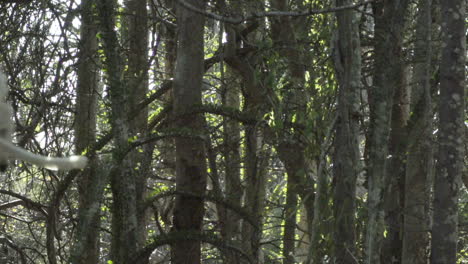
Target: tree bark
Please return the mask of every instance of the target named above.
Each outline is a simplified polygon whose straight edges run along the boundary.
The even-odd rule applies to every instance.
[[[295,263],[296,233],[298,202],[298,194],[303,199],[305,204],[311,204],[312,198],[310,193],[314,188],[307,188],[306,175],[307,167],[305,157],[305,144],[303,136],[304,131],[292,127],[295,116],[295,123],[304,124],[306,109],[306,95],[304,87],[305,77],[305,66],[302,60],[302,47],[298,43],[295,30],[290,17],[283,17],[279,18],[272,18],[272,36],[280,55],[286,60],[288,69],[289,79],[284,90],[284,96],[282,101],[277,106],[273,106],[274,109],[279,108],[283,111],[277,111],[275,118],[280,118],[283,122],[283,128],[277,132],[278,136],[277,150],[279,157],[285,166],[287,174],[287,188],[285,210],[285,220],[283,238],[283,264],[289,264]],[[284,0],[271,0],[272,8],[279,11],[288,11],[288,1]],[[309,206],[305,208],[310,212],[312,210]]]
[[[126,37],[128,38],[123,42],[128,44],[128,51],[127,55],[128,67],[125,76],[128,89],[129,110],[132,112],[138,112],[138,114],[130,119],[129,124],[129,133],[131,138],[144,138],[149,134],[147,125],[148,115],[148,108],[138,109],[140,102],[144,100],[148,91],[148,27],[147,0],[128,0],[124,2],[125,4],[126,12],[124,28],[127,32]],[[151,165],[152,156],[154,144],[146,144],[142,146],[142,151],[138,150],[134,150],[129,154],[136,169],[132,171],[135,181],[136,195],[135,200],[137,208],[143,204],[146,197],[147,179]],[[138,208],[137,215],[137,230],[135,230],[137,237],[137,246],[139,249],[144,247],[146,243],[146,233],[147,217],[146,210]]]
[[[136,186],[134,175],[132,172],[134,167],[131,158],[127,153],[129,146],[128,99],[128,87],[123,80],[124,70],[123,53],[115,30],[116,20],[115,22],[116,1],[112,0],[98,0],[97,4],[100,20],[100,29],[102,33],[103,47],[105,58],[105,64],[108,76],[108,86],[111,105],[111,127],[114,138],[114,148],[112,152],[112,168],[110,172],[110,181],[113,198],[112,217],[112,236],[110,258],[115,263],[126,263],[137,251],[137,229]]]
[[[169,25],[163,25],[164,28],[160,31],[163,36],[164,48],[164,78],[167,80],[173,79],[175,75],[175,70],[177,46],[177,39],[176,28]],[[166,138],[157,143],[157,148],[160,149],[162,161],[165,166],[165,173],[169,175],[175,175],[175,143],[173,138]],[[177,2],[170,0],[165,0],[164,3],[168,11],[175,13]],[[163,104],[168,104],[172,102],[172,90],[168,90],[162,97]],[[163,128],[170,128],[172,124],[166,124]],[[155,77],[158,73],[158,69],[155,69],[154,73]],[[154,15],[158,15],[158,11],[154,11]]]
[[[242,221],[241,232],[242,247],[249,258],[262,263],[260,256],[260,241],[262,234],[262,216],[265,200],[265,170],[267,163],[267,158],[265,146],[263,140],[264,133],[263,128],[255,124],[246,124],[245,127],[244,171],[245,179],[245,187],[244,206],[246,210],[252,218],[252,222]],[[250,57],[241,57],[236,54],[236,50],[237,42],[246,37],[238,34],[236,30],[229,31],[225,60],[227,64],[241,76],[243,81],[244,111],[253,117],[261,119],[268,108],[265,101],[266,93],[265,85],[261,83],[261,76],[256,75],[256,56]],[[248,11],[261,9],[259,1],[252,5],[244,6]],[[249,41],[258,41],[254,36],[251,40],[250,35],[248,39],[245,43],[247,46]]]
[[[359,96],[361,84],[361,56],[360,39],[358,29],[358,19],[355,12],[351,10],[337,13],[338,33],[335,60],[335,71],[337,74],[339,86],[338,97],[338,116],[336,126],[336,132],[334,145],[333,166],[335,185],[333,199],[335,224],[333,234],[334,240],[335,258],[334,263],[356,263],[356,236],[355,232],[356,188],[356,182],[359,171],[359,161],[360,157],[358,140],[359,110]],[[352,1],[344,0],[337,0],[335,5],[339,6],[352,4]]]
[[[384,190],[387,174],[388,141],[389,137],[392,114],[393,98],[395,90],[401,79],[402,57],[402,33],[404,26],[404,20],[409,1],[404,0],[400,1],[389,1],[373,3],[373,11],[375,18],[375,39],[374,84],[369,95],[370,119],[369,151],[368,164],[368,210],[369,214],[366,233],[366,256],[365,263],[370,264],[377,264],[381,263],[381,253],[384,230],[385,230],[384,211]]]
[[[402,256],[401,263],[406,264],[423,264],[427,263],[427,252],[429,233],[429,191],[429,184],[432,165],[432,112],[430,86],[431,70],[431,23],[431,0],[419,0],[419,8],[418,17],[416,26],[415,59],[411,96],[411,101],[412,115],[408,125],[408,135],[407,154],[404,201],[404,219],[403,233]]]
[[[465,95],[466,83],[465,76],[466,44],[466,0],[453,0],[451,1],[441,1],[442,19],[442,58],[440,64],[440,87],[439,110],[438,141],[438,150],[434,191],[434,214],[433,218],[431,264],[456,263],[458,232],[458,198],[460,187],[463,162],[463,151],[464,128]]]
[[[408,87],[408,73],[404,70],[409,68],[400,63],[395,70],[399,72],[397,77],[400,79],[395,80],[394,94],[392,106],[391,125],[389,136],[389,156],[386,169],[387,173],[384,181],[385,191],[384,203],[385,219],[387,234],[384,239],[382,254],[383,263],[401,263],[402,248],[403,204],[404,203],[406,151],[407,141],[407,124],[409,117],[409,107],[410,107]]]
[[[223,134],[225,147],[224,152],[224,157],[226,165],[225,172],[225,191],[226,200],[231,204],[240,208],[241,207],[243,190],[240,171],[241,165],[241,160],[240,145],[241,139],[239,123],[235,120],[229,120],[228,118],[224,118],[224,136]],[[240,226],[240,219],[237,213],[225,208],[224,221],[221,227],[221,232],[222,236],[226,241],[239,240]],[[229,107],[236,109],[240,109],[240,90],[238,86],[238,82],[234,81],[224,90],[223,99],[223,105]],[[234,252],[227,252],[225,263],[228,264],[239,264],[239,255]],[[235,78],[232,69],[228,68],[227,73],[228,77]]]
[[[96,52],[98,48],[96,35],[98,30],[96,24],[93,5],[94,0],[84,0],[82,4],[81,44],[80,49],[77,74],[77,111],[75,124],[77,153],[81,153],[94,143],[96,139],[97,111],[97,101],[100,90],[99,85],[99,60]],[[93,158],[91,158],[89,167],[81,173],[78,183],[79,199],[78,219],[76,239],[75,243],[71,251],[71,262],[75,264],[95,264],[99,263],[100,208],[100,202],[104,185],[105,178],[96,171],[97,164]],[[86,153],[91,157],[95,153]]]
[[[204,69],[204,16],[189,10],[181,6],[177,6],[178,42],[173,97],[174,114],[176,119],[174,128],[194,134],[203,134],[203,114],[190,114],[190,110],[196,105],[201,105],[201,92]],[[192,137],[176,137],[175,141],[176,147],[176,188],[178,192],[204,196],[206,187],[206,176],[205,148],[204,143],[200,138]],[[188,195],[178,194],[176,198],[174,212],[174,221],[173,232],[201,232],[204,212],[204,200]],[[172,260],[174,264],[201,263],[201,254],[200,241],[194,240],[182,240],[172,245]],[[196,7],[203,10],[205,5],[205,0],[190,1]]]
[[[278,18],[272,18],[272,37],[276,48],[278,49],[280,56],[286,60],[289,77],[289,79],[283,91],[284,95],[282,99],[278,104],[273,106],[275,112],[275,119],[283,120],[282,128],[277,133],[278,142],[276,147],[279,157],[285,166],[287,174],[287,187],[285,211],[285,224],[283,238],[283,252],[284,258],[283,263],[293,263],[297,262],[296,253],[296,233],[298,202],[298,194],[301,199],[307,216],[308,226],[307,231],[311,232],[314,213],[314,182],[306,172],[308,171],[307,158],[305,150],[306,145],[304,135],[305,131],[299,127],[303,126],[306,122],[307,104],[308,93],[306,92],[305,77],[306,66],[304,62],[304,47],[298,39],[305,34],[304,28],[296,27],[290,17],[282,17]],[[280,11],[289,11],[288,1],[282,0],[271,1],[273,9]],[[303,5],[302,1],[296,1],[299,6]]]

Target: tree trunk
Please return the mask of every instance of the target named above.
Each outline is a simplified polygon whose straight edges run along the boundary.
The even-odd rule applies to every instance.
[[[100,20],[100,29],[102,33],[104,55],[108,78],[109,93],[111,105],[111,125],[114,138],[114,148],[112,154],[113,167],[110,173],[111,188],[113,197],[112,218],[112,237],[110,258],[115,263],[126,263],[134,255],[137,250],[137,229],[136,186],[134,175],[132,172],[134,167],[131,158],[127,153],[129,146],[129,142],[128,105],[128,92],[126,84],[123,80],[123,71],[124,65],[120,46],[115,28],[115,22],[116,2],[113,0],[98,0],[97,4]]]
[[[429,185],[432,162],[432,125],[432,112],[430,88],[431,56],[431,0],[420,0],[418,17],[416,26],[415,59],[411,96],[411,101],[412,115],[408,125],[408,136],[405,186],[404,205],[404,216],[402,255],[401,264],[423,264],[427,263],[427,253],[429,229],[429,221],[427,220],[429,216]]]
[[[308,214],[308,218],[313,218],[309,220],[310,244],[306,263],[311,264],[323,263],[323,251],[319,250],[320,243],[323,235],[328,235],[323,232],[326,219],[333,214],[329,210],[329,178],[325,170],[326,166],[327,166],[325,150],[330,147],[331,143],[329,143],[328,146],[320,148],[324,151],[318,158],[316,189],[314,197],[314,202],[312,215]]]
[[[280,158],[285,166],[287,174],[287,186],[285,210],[284,209],[285,219],[283,237],[283,264],[291,264],[295,262],[295,236],[297,217],[298,190],[300,186],[300,179],[305,177],[305,171],[304,150],[301,146],[297,135],[292,135],[286,132],[291,130],[291,126],[292,116],[299,113],[297,105],[302,109],[304,104],[297,100],[299,91],[303,87],[304,77],[304,68],[299,57],[300,49],[295,38],[294,30],[289,17],[272,18],[272,33],[275,44],[281,56],[287,60],[289,71],[289,85],[286,86],[285,91],[284,101],[278,103],[284,106],[273,106],[283,108],[284,120],[287,128],[278,132],[279,136],[277,150]],[[274,0],[270,3],[275,10],[288,11],[287,1],[283,0]],[[304,110],[299,121],[303,121]]]
[[[147,126],[148,114],[148,108],[138,109],[139,103],[145,99],[148,91],[148,41],[147,0],[128,0],[124,2],[128,16],[125,16],[125,24],[127,32],[127,39],[123,42],[128,43],[128,52],[127,56],[128,66],[126,74],[126,78],[129,94],[130,112],[138,112],[138,114],[131,118],[129,122],[129,133],[131,138],[143,138],[149,134]],[[153,148],[154,144],[146,144],[142,147],[142,151],[135,150],[130,153],[132,164],[138,164],[136,169],[132,172],[135,179],[136,197],[136,206],[143,205],[146,197],[147,178],[150,170]],[[138,208],[137,215],[137,230],[135,230],[138,248],[144,248],[146,241],[146,234],[147,216],[145,210]]]
[[[100,90],[99,87],[98,60],[96,52],[98,48],[96,35],[97,29],[92,0],[84,0],[82,4],[81,42],[77,74],[78,75],[77,94],[76,135],[77,153],[81,153],[94,143],[96,139],[97,109],[97,101]],[[96,172],[97,165],[94,159],[90,158],[91,162],[87,169],[82,172],[78,180],[79,200],[78,219],[76,241],[71,251],[71,262],[74,264],[99,264],[100,202],[105,181],[105,177]],[[88,153],[88,156],[93,156],[94,153]]]
[[[295,263],[296,233],[298,202],[298,195],[300,195],[306,205],[312,204],[313,198],[311,194],[313,191],[313,185],[309,187],[306,174],[307,168],[305,154],[305,144],[303,136],[304,130],[297,128],[305,124],[306,102],[307,97],[304,86],[305,80],[305,66],[302,59],[303,49],[297,40],[297,33],[293,25],[290,17],[281,17],[277,18],[272,18],[272,36],[280,55],[286,60],[288,69],[289,79],[284,91],[283,101],[279,102],[279,106],[273,106],[274,109],[283,109],[280,111],[276,111],[276,118],[283,120],[283,129],[277,132],[278,136],[277,150],[280,158],[285,166],[287,174],[287,187],[285,211],[285,220],[283,238],[283,264],[289,264]],[[284,0],[272,0],[271,3],[273,9],[281,11],[288,11],[288,1]],[[304,207],[310,212],[314,209],[309,206]],[[293,122],[299,125],[293,127]]]
[[[224,143],[225,147],[224,151],[225,167],[225,194],[227,202],[240,208],[242,200],[243,188],[241,181],[241,176],[240,172],[241,164],[240,141],[241,143],[240,132],[240,128],[239,123],[235,120],[230,120],[225,117],[223,126],[224,128]],[[240,220],[239,215],[231,210],[227,209],[224,215],[224,221],[221,227],[221,232],[222,236],[225,241],[239,240],[238,234],[240,233]],[[238,86],[238,81],[230,82],[229,87],[225,87],[223,98],[223,106],[230,107],[236,109],[240,109],[240,90]],[[231,252],[227,252],[225,263],[228,264],[238,264],[240,260],[238,254]],[[228,78],[235,78],[232,69],[228,68],[227,71]]]
[[[260,254],[260,241],[262,234],[262,216],[265,200],[265,168],[267,164],[267,157],[263,140],[264,132],[262,128],[254,124],[245,124],[245,152],[244,163],[245,187],[244,206],[247,212],[251,215],[254,226],[250,223],[246,221],[242,221],[241,229],[242,247],[246,254],[252,259],[261,262],[259,258]],[[229,32],[225,62],[242,77],[243,93],[245,98],[244,111],[254,117],[260,119],[266,111],[267,107],[265,102],[266,90],[261,82],[261,77],[256,75],[255,62],[256,57],[242,57],[236,55],[236,49],[237,43],[242,37],[237,34],[235,30]],[[256,4],[248,7],[251,9],[261,10]]]
[[[395,80],[394,94],[393,101],[389,140],[389,158],[387,162],[385,185],[384,209],[387,234],[383,242],[382,258],[384,263],[392,264],[395,263],[401,263],[402,245],[402,239],[403,213],[405,174],[407,135],[407,122],[409,118],[409,98],[407,74],[405,70],[410,68],[400,63],[394,71],[399,71],[398,75],[399,79]]]
[[[203,114],[189,114],[195,105],[201,105],[201,92],[204,69],[204,44],[203,40],[204,28],[204,16],[179,6],[177,10],[178,34],[178,43],[173,96],[173,102],[175,122],[175,128],[181,131],[186,131],[192,134],[199,135],[203,134]],[[196,233],[201,231],[204,212],[204,198],[194,198],[193,194],[203,196],[206,188],[206,167],[204,142],[198,137],[176,137],[175,141],[176,147],[176,190],[181,193],[176,196],[174,212],[174,223],[173,232],[179,232]],[[201,242],[196,240],[182,240],[172,244],[172,260],[174,264],[201,263]],[[205,4],[205,0],[195,0],[190,3],[203,11]],[[191,196],[182,193],[192,194]]]
[[[254,222],[258,226],[254,226],[246,221],[243,221],[242,228],[242,237],[244,250],[252,259],[261,263],[259,259],[260,253],[260,242],[262,234],[262,229],[261,227],[263,219],[262,214],[264,209],[265,199],[265,170],[267,161],[264,152],[265,152],[261,134],[264,134],[256,126],[248,125],[245,128],[246,139],[245,150],[245,171],[246,181],[245,202],[244,206],[251,216]],[[253,113],[258,117],[258,112],[254,110],[258,104],[246,101],[247,112]]]
[[[355,12],[351,10],[337,13],[338,30],[336,54],[335,57],[335,70],[337,74],[339,86],[338,97],[338,117],[336,127],[336,132],[334,145],[333,168],[335,182],[334,199],[334,216],[335,220],[333,237],[334,237],[335,258],[334,263],[356,263],[356,252],[355,248],[356,238],[355,230],[356,184],[357,176],[360,170],[359,165],[360,154],[359,153],[358,135],[359,109],[359,96],[361,84],[361,58],[360,41],[358,29],[358,19]],[[352,4],[352,1],[344,0],[337,0],[335,5],[339,6]]]
[[[460,188],[463,159],[463,151],[464,128],[465,94],[466,84],[465,76],[466,44],[466,0],[453,0],[451,1],[441,1],[442,17],[442,57],[440,65],[440,94],[439,105],[438,150],[434,191],[434,210],[432,234],[432,251],[431,264],[456,263],[458,232],[458,197]]]
[[[384,211],[384,190],[386,179],[388,144],[392,114],[393,99],[395,88],[399,84],[401,79],[402,55],[401,47],[402,43],[402,33],[404,26],[404,19],[409,1],[404,0],[396,2],[389,1],[373,3],[373,10],[375,17],[375,39],[374,84],[369,94],[370,112],[369,159],[368,157],[368,209],[369,215],[366,233],[366,256],[365,263],[370,264],[377,264],[381,263],[381,252],[384,230],[385,230]]]
[[[162,25],[161,34],[163,34],[164,48],[164,78],[167,80],[173,79],[175,74],[175,69],[177,45],[177,39],[176,28],[169,25]],[[157,143],[157,147],[161,154],[162,161],[165,166],[165,173],[169,175],[175,175],[175,143],[173,138],[166,138]],[[168,11],[175,13],[177,3],[171,0],[165,0],[164,3]],[[168,90],[162,97],[163,104],[170,104],[172,101],[172,90]],[[172,124],[167,124],[162,128],[170,128]],[[157,17],[159,11],[155,10],[153,15]],[[155,77],[158,73],[157,67],[154,72]]]
[[[242,224],[242,237],[244,249],[249,256],[255,260],[259,260],[260,242],[262,234],[262,214],[264,209],[265,197],[265,172],[267,161],[263,139],[263,130],[255,125],[249,124],[245,126],[245,135],[246,139],[245,146],[245,158],[244,162],[245,166],[245,177],[246,185],[244,206],[251,216],[256,226],[252,226],[252,224],[245,221]],[[248,73],[248,81],[246,81],[245,106],[245,111],[253,116],[260,117],[264,112],[263,92],[260,84],[254,79],[254,70],[250,69]]]

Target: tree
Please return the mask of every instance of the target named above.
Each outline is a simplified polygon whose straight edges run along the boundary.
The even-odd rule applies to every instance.
[[[287,69],[287,82],[281,92],[283,96],[282,100],[278,100],[278,105],[273,105],[276,117],[282,122],[281,126],[276,133],[278,140],[276,148],[279,157],[284,164],[287,174],[287,187],[285,210],[285,219],[283,241],[283,254],[284,258],[283,263],[288,264],[296,262],[295,254],[296,242],[296,230],[298,206],[298,195],[301,197],[305,205],[305,210],[309,212],[313,209],[309,206],[313,200],[311,194],[314,188],[303,188],[311,185],[307,178],[307,166],[305,154],[304,129],[298,128],[305,125],[307,106],[307,95],[305,85],[305,65],[302,58],[303,50],[303,46],[297,41],[302,32],[298,29],[294,28],[292,18],[288,17],[272,18],[272,37],[279,54],[286,61]],[[281,0],[274,0],[270,2],[275,10],[285,11],[289,8],[287,1]]]
[[[263,211],[265,203],[266,169],[268,162],[266,147],[264,140],[264,128],[254,123],[244,123],[245,144],[243,146],[243,150],[245,154],[243,162],[245,179],[244,202],[244,207],[251,217],[252,221],[247,221],[244,218],[241,225],[241,232],[242,247],[245,253],[252,259],[261,263],[261,252],[260,242],[262,235],[263,215]],[[259,41],[261,36],[258,29],[262,29],[262,22],[255,22],[240,26],[233,25],[228,31],[225,59],[226,64],[241,77],[241,84],[244,101],[243,108],[243,112],[259,121],[269,108],[265,97],[268,92],[264,83],[264,77],[260,73],[258,58],[255,54],[248,51],[251,49],[255,50],[255,47],[249,47],[249,43]],[[239,7],[239,12],[243,14],[253,11],[263,10],[263,1],[252,1],[243,3],[235,6]],[[243,45],[247,48],[245,53],[239,47]]]
[[[115,30],[116,16],[116,1],[112,0],[100,0],[96,2],[99,13],[99,24],[102,35],[103,49],[105,57],[104,65],[107,71],[108,85],[110,101],[110,121],[115,147],[112,151],[112,168],[110,172],[110,181],[112,192],[113,201],[112,212],[112,235],[110,259],[117,263],[127,263],[130,259],[137,251],[137,231],[136,182],[132,170],[134,166],[130,157],[127,153],[129,146],[129,131],[128,112],[129,108],[128,99],[128,87],[123,80],[124,70],[124,62],[121,51],[121,47]]]
[[[377,264],[381,262],[380,258],[385,227],[385,216],[384,207],[385,185],[389,180],[387,173],[387,167],[388,143],[392,116],[393,98],[397,87],[401,88],[403,75],[402,58],[402,37],[406,13],[409,2],[404,0],[396,2],[387,1],[372,4],[375,18],[375,26],[374,69],[372,89],[369,93],[370,121],[368,143],[368,210],[369,214],[366,235],[366,256],[365,263],[371,264]]]
[[[223,125],[225,148],[224,152],[225,164],[225,195],[227,202],[241,209],[243,189],[241,182],[241,172],[240,127],[237,121],[224,118]],[[221,234],[225,241],[239,241],[240,222],[240,218],[237,212],[226,208],[222,210],[220,219],[221,223]],[[232,78],[234,82],[228,82],[231,84],[223,90],[222,99],[224,106],[239,109],[240,105],[240,89],[236,86],[239,82],[237,77],[231,68],[227,68],[227,79]],[[226,252],[226,259],[224,263],[229,264],[236,264],[240,262],[240,258],[238,254],[234,252]],[[227,35],[232,36],[232,33]]]
[[[201,93],[204,68],[203,64],[204,54],[204,43],[203,39],[204,29],[204,16],[180,6],[177,9],[177,19],[179,27],[176,66],[173,95],[174,104],[175,128],[181,132],[190,133],[186,136],[175,137],[176,153],[176,190],[181,193],[176,196],[174,212],[174,223],[173,232],[180,232],[180,234],[198,232],[202,231],[202,222],[204,214],[204,202],[203,197],[206,187],[206,173],[205,150],[203,139],[204,129],[203,115],[190,113],[194,106],[201,104]],[[172,244],[172,261],[177,264],[190,263],[201,263],[201,249],[199,240],[181,240]],[[191,1],[196,7],[203,9],[205,5],[205,0]],[[194,199],[193,194],[201,196]]]
[[[355,227],[356,195],[356,185],[357,177],[360,171],[359,164],[360,157],[358,140],[359,110],[359,95],[361,87],[361,56],[360,39],[358,29],[358,18],[353,10],[336,13],[338,27],[334,62],[339,86],[338,95],[337,120],[334,145],[333,167],[335,186],[333,203],[335,223],[334,228],[334,236],[335,263],[356,263],[356,251],[355,247],[356,241]],[[351,1],[337,1],[337,6],[348,5]]]
[[[411,108],[412,116],[408,123],[407,155],[405,180],[404,187],[404,225],[402,231],[403,238],[402,251],[402,258],[401,262],[405,264],[416,263],[427,263],[427,255],[429,223],[428,224],[429,212],[429,196],[430,190],[429,185],[431,177],[433,149],[431,145],[432,141],[432,104],[430,87],[431,69],[431,52],[433,44],[431,42],[431,0],[421,0],[419,4],[419,10],[416,25],[413,83],[411,91]]]
[[[129,111],[138,114],[129,120],[129,136],[135,138],[144,138],[149,135],[148,126],[148,107],[139,105],[145,99],[148,91],[148,25],[147,0],[129,0],[124,2],[127,13],[122,30],[126,33],[122,42],[128,44],[126,59],[128,63],[128,67],[125,73],[125,77],[128,96]],[[140,149],[136,149],[130,154],[133,164],[138,165],[131,174],[135,181],[135,201],[137,208],[137,238],[137,247],[142,248],[146,245],[147,232],[146,228],[147,224],[147,210],[141,206],[143,204],[147,194],[147,182],[153,154],[153,144],[146,144]]]
[[[438,111],[439,115],[438,134],[438,148],[434,189],[434,209],[432,235],[431,258],[431,264],[456,263],[457,258],[458,224],[458,200],[461,183],[461,178],[463,159],[463,142],[465,126],[464,121],[466,80],[465,79],[466,41],[466,0],[440,1],[442,13],[442,31],[443,35],[442,56],[440,64],[440,94]]]
[[[95,11],[93,7],[94,1],[91,0],[82,2],[81,46],[78,67],[76,132],[77,152],[85,152],[96,141],[97,115],[97,102],[100,90],[99,85],[99,66],[97,54],[98,45],[96,35],[98,31],[96,23]],[[99,212],[101,198],[106,181],[106,177],[102,177],[98,172],[94,161],[88,170],[85,171],[79,180],[79,192],[80,192],[77,235],[76,242],[71,254],[72,263],[77,264],[95,264],[99,263],[99,252],[100,222]],[[95,153],[88,153],[94,157]]]

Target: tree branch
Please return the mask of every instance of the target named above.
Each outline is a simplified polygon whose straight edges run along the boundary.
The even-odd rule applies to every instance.
[[[235,17],[229,16],[224,16],[210,12],[205,11],[198,8],[188,3],[184,0],[177,0],[177,3],[186,8],[192,11],[210,18],[223,22],[231,24],[239,24],[246,21],[266,17],[275,17],[288,16],[293,17],[306,16],[329,13],[337,12],[352,9],[371,3],[379,1],[380,0],[372,0],[362,1],[358,3],[350,5],[317,10],[310,9],[306,11],[280,11],[258,12],[253,12],[248,16],[239,16]]]

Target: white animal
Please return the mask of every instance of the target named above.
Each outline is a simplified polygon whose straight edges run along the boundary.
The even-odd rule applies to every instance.
[[[87,163],[87,158],[83,156],[73,156],[62,158],[48,157],[32,153],[13,144],[12,140],[13,124],[11,119],[12,115],[12,110],[6,99],[8,92],[7,78],[0,70],[0,171],[5,171],[9,160],[21,160],[52,170],[60,170],[83,169]]]

